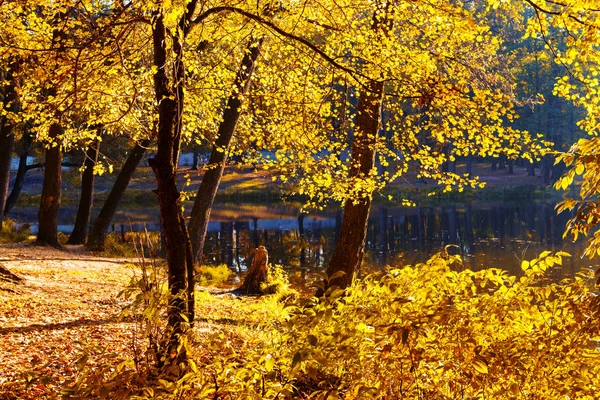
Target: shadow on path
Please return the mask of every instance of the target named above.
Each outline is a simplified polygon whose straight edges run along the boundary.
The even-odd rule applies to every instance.
[[[93,319],[80,319],[72,321],[60,323],[40,324],[33,324],[25,326],[4,328],[0,328],[0,335],[5,335],[11,333],[27,333],[37,331],[48,331],[65,329],[86,326],[98,326],[117,322],[117,318],[112,318],[108,319],[97,320]]]

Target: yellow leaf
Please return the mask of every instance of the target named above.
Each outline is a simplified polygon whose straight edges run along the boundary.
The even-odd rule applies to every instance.
[[[486,364],[482,361],[477,360],[473,362],[473,366],[477,372],[481,373],[482,374],[487,374],[488,372],[488,368]]]
[[[267,371],[268,372],[272,371],[274,364],[274,360],[271,354],[267,354],[265,358],[265,368]]]

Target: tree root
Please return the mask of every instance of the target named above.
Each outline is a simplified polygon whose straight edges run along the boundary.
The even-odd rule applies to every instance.
[[[6,281],[17,284],[22,282],[25,279],[15,274],[2,264],[0,264],[0,280]]]

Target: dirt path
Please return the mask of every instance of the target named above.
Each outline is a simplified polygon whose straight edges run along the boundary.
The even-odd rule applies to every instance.
[[[82,251],[80,247],[69,247],[65,250],[36,247],[26,244],[0,246],[0,263],[24,278],[25,282],[20,285],[0,283],[0,399],[58,398],[60,386],[75,374],[75,363],[81,356],[84,345],[92,347],[101,341],[104,350],[126,351],[131,344],[132,329],[127,324],[115,322],[115,318],[124,302],[116,296],[132,275],[133,271],[126,261],[92,256]]]

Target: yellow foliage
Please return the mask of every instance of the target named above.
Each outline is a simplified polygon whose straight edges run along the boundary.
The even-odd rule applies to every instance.
[[[600,359],[596,347],[598,320],[592,305],[594,301],[585,275],[556,283],[547,278],[545,272],[568,254],[544,252],[536,259],[523,263],[525,274],[519,277],[495,268],[478,271],[462,270],[461,257],[439,254],[422,264],[386,270],[357,281],[345,292],[333,289],[325,299],[302,300],[286,306],[274,296],[239,301],[225,295],[214,296],[206,292],[196,294],[197,312],[206,322],[197,325],[198,332],[187,335],[185,346],[191,359],[184,375],[178,381],[159,378],[159,384],[144,379],[145,374],[121,361],[120,372],[99,379],[97,369],[110,367],[91,364],[82,370],[73,394],[111,393],[116,387],[147,399],[149,392],[161,398],[212,398],[225,396],[250,399],[301,398],[327,399],[334,393],[336,398],[351,399],[423,398],[432,399],[479,398],[508,399],[534,398],[547,399],[567,398],[594,399],[599,388],[596,377],[600,371]]]

